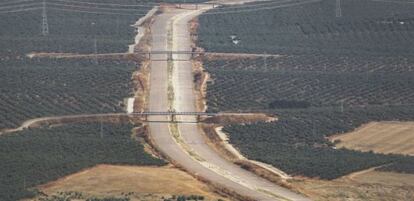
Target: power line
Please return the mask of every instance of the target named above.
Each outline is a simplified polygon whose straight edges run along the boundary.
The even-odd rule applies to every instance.
[[[124,4],[106,3],[101,3],[89,2],[85,2],[69,0],[53,0],[56,1],[70,3],[81,4],[98,5],[110,6],[127,7],[152,7],[156,5],[159,5],[159,3],[145,3],[145,5],[143,4]]]
[[[120,13],[112,12],[94,11],[80,10],[76,9],[64,8],[48,7],[49,10],[57,10],[61,11],[76,12],[83,13],[96,14],[100,14],[117,15],[133,16],[137,16],[144,15],[147,13],[130,13]]]
[[[93,14],[104,14],[134,16],[145,15],[147,12],[147,10],[134,10],[132,11],[136,11],[132,13],[122,12],[111,12],[111,10],[116,10],[123,11],[119,9],[102,8],[84,7],[76,6],[80,8],[73,8],[74,6],[47,3],[47,9],[52,10],[56,10],[72,12],[88,13]],[[39,2],[40,3],[29,4],[15,5],[13,10],[1,11],[1,9],[6,9],[6,7],[2,8],[0,6],[0,14],[3,14],[17,12],[29,11],[34,10],[43,9],[43,3]],[[23,7],[29,7],[27,8],[22,9],[24,8]],[[101,11],[103,10],[109,10],[107,11]],[[143,11],[141,12],[136,12],[137,11]]]
[[[308,4],[321,2],[323,0],[308,0],[310,1],[306,1],[295,3],[281,5],[273,6],[259,8],[240,10],[218,12],[214,12],[214,10],[211,12],[205,13],[202,15],[206,15],[223,14],[239,13],[252,12],[266,10],[271,10],[280,8],[284,8],[296,6]]]
[[[39,2],[35,2],[35,3],[22,4],[18,5],[2,6],[0,6],[0,9],[11,9],[16,8],[20,9],[24,7],[37,6],[39,6],[43,4]]]
[[[33,1],[35,0],[15,0],[13,1],[0,3],[0,6],[10,4],[16,4],[24,2],[28,2]]]
[[[68,11],[72,9],[75,12],[80,12],[98,14],[103,14],[126,15],[132,15],[128,13],[124,13],[110,12],[113,11],[121,11],[134,12],[133,16],[134,15],[141,15],[146,14],[147,10],[144,7],[152,8],[154,6],[149,6],[139,5],[143,9],[135,8],[130,9],[128,8],[112,8],[107,6],[112,6],[116,5],[121,6],[138,6],[136,5],[115,4],[98,4],[96,5],[92,3],[86,2],[79,2],[75,1],[73,2],[69,1],[57,0],[47,1],[48,7],[49,5],[48,9],[61,10]],[[0,11],[0,13],[6,13],[19,12],[39,9],[39,7],[43,7],[42,2],[36,2],[32,0],[19,0],[21,1],[9,2],[0,4],[0,10],[5,9],[9,9],[4,12]],[[68,3],[86,3],[82,5],[74,5],[76,4],[71,5]],[[105,5],[108,7],[98,7],[103,5]],[[52,1],[60,1],[59,3]]]
[[[63,6],[78,8],[102,9],[105,10],[118,10],[122,11],[127,10],[136,11],[140,11],[142,10],[134,9],[123,8],[95,7],[98,6],[116,6],[114,5],[121,6],[135,6],[133,5],[118,4],[102,3],[81,2],[77,1],[57,0],[48,1],[48,5]],[[225,11],[223,10],[233,10],[228,12],[235,12],[234,10],[237,9],[244,9],[246,10],[239,10],[236,12],[242,12],[249,11],[251,10],[247,10],[247,8],[263,9],[274,8],[275,4],[277,4],[277,7],[282,6],[281,3],[287,3],[292,2],[298,0],[286,0],[282,1],[267,1],[264,3],[258,3],[238,6],[234,6],[222,8],[215,8],[213,12],[218,14],[218,11],[223,12]],[[298,4],[307,3],[308,2],[296,2],[298,3],[294,3],[294,5]],[[139,5],[142,7],[152,7],[154,6],[149,6]],[[52,1],[54,1],[63,2],[61,3],[57,3]],[[154,3],[153,5],[159,5]],[[288,7],[291,4],[287,4]],[[75,5],[77,4],[82,4],[80,5]],[[83,4],[88,4],[86,5],[81,5]]]
[[[370,1],[378,2],[391,3],[406,4],[414,4],[414,1],[406,1],[390,0],[372,0]]]
[[[125,11],[147,11],[142,9],[140,10],[136,9],[120,8],[109,8],[97,7],[85,6],[77,5],[73,5],[57,3],[50,3],[49,1],[48,5],[57,6],[67,7],[80,8],[90,9],[103,10],[108,10]]]
[[[135,16],[146,15],[143,13],[134,13],[136,14],[120,13],[113,12],[91,11],[81,10],[62,8],[56,8],[48,6],[47,10],[56,10],[70,12],[86,13],[90,14],[94,14],[113,15],[118,15],[131,16]],[[23,9],[19,9],[8,11],[0,11],[0,14],[6,14],[22,12],[38,10],[40,10],[44,8],[41,6],[37,7]]]
[[[216,8],[213,10],[231,10],[245,8],[251,8],[265,6],[273,5],[277,4],[293,2],[294,1],[299,1],[297,0],[268,0],[270,1],[266,1],[257,3],[252,3],[240,5],[225,6]]]
[[[74,5],[68,5],[56,3],[48,3],[48,9],[53,10],[58,10],[63,11],[96,14],[124,15],[136,16],[141,15],[146,15],[146,10],[131,9],[115,8],[103,8],[86,6]],[[229,9],[229,11],[214,11],[203,14],[206,15],[223,14],[234,13],[252,12],[257,11],[266,10],[296,6],[307,4],[314,3],[322,1],[323,0],[313,0],[305,1],[294,3],[272,6],[268,6],[276,3],[280,4],[281,3],[291,2],[295,0],[287,0],[285,1],[275,1],[259,4],[240,6],[236,8],[245,8],[241,10],[234,10],[234,7],[224,8],[217,8],[214,10],[222,10]],[[21,9],[10,11],[0,12],[0,14],[4,13],[19,12],[40,9],[39,8],[34,8]],[[126,11],[124,10],[139,11],[144,11],[144,13],[127,13],[111,12],[111,10]],[[123,5],[121,4],[93,3],[87,2],[81,2],[84,3],[94,5]],[[68,2],[66,3],[73,2],[78,2],[76,1],[55,0],[55,1]],[[107,11],[99,11],[101,10],[109,10]],[[20,2],[26,2],[25,0]],[[261,7],[265,5],[267,7]],[[84,9],[90,9],[88,10],[82,10]]]
[[[41,7],[34,7],[32,8],[22,9],[7,11],[0,11],[0,14],[7,14],[12,13],[23,12],[30,11],[39,10],[43,8]]]
[[[130,7],[150,7],[157,6],[161,3],[150,3],[150,2],[143,4],[125,4],[105,3],[87,2],[83,2],[74,0],[51,0],[65,3],[80,4],[84,4],[101,6]],[[243,8],[253,7],[264,6],[269,5],[277,3],[284,3],[288,2],[297,1],[298,0],[272,0],[274,1],[269,0],[267,1],[262,2],[264,3],[245,4],[236,6],[232,6],[227,8],[216,8],[219,9],[224,9]],[[196,5],[199,4],[204,4],[202,3],[195,3]],[[170,3],[173,4],[175,3]],[[210,4],[212,3],[207,3]]]

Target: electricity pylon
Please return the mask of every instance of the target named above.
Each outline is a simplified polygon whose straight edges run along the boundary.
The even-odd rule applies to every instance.
[[[342,0],[336,0],[336,17],[342,17],[341,1]]]
[[[49,29],[47,17],[46,4],[46,0],[43,0],[43,4],[42,19],[42,34],[43,36],[47,36],[49,33]]]

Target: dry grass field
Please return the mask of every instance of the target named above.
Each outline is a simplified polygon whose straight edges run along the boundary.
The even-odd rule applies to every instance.
[[[341,135],[337,135],[330,138],[331,141],[335,141],[339,140],[339,143],[335,146],[339,148],[344,147],[350,149],[358,150],[363,151],[373,151],[379,153],[392,153],[399,154],[414,155],[414,122],[373,122],[363,126],[352,132]]]
[[[102,165],[97,166],[77,173],[39,187],[40,190],[48,195],[52,195],[61,192],[80,192],[88,196],[104,197],[119,196],[123,194],[132,192],[131,200],[162,200],[161,197],[168,197],[172,195],[200,195],[205,197],[205,200],[216,200],[221,197],[215,194],[204,184],[195,179],[186,173],[173,167],[149,167],[127,166]]]
[[[295,181],[292,183],[302,191],[311,196],[312,200],[323,201],[402,201],[410,201],[414,196],[414,175],[410,174],[405,174],[385,172],[375,171],[364,171],[360,174],[356,173],[337,179],[331,181],[312,179],[305,179],[302,181]]]

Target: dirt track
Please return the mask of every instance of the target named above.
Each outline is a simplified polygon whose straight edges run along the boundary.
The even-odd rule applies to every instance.
[[[208,180],[237,193],[246,196],[259,200],[308,200],[308,199],[289,190],[276,185],[255,175],[224,159],[207,145],[204,140],[202,131],[197,124],[180,124],[177,126],[178,130],[172,129],[167,124],[153,123],[149,123],[149,128],[152,139],[159,150],[168,158],[188,171],[197,176]],[[187,55],[174,55],[173,59],[177,59],[181,61],[167,62],[167,55],[157,55],[152,58],[151,65],[150,84],[149,111],[169,111],[171,104],[177,112],[196,111],[196,100],[194,91],[192,69],[192,64]],[[181,51],[189,50],[191,46],[190,36],[187,24],[193,18],[199,14],[201,10],[187,10],[171,9],[155,17],[155,21],[151,27],[152,33],[152,51]],[[167,117],[155,116],[150,116],[149,121],[165,121]],[[185,144],[186,150],[178,144],[172,134],[179,136],[181,143]],[[190,117],[184,117],[178,120],[188,121]],[[173,69],[171,73],[171,65],[173,65]]]
[[[128,121],[132,117],[125,113],[109,113],[105,114],[88,114],[74,115],[58,116],[44,117],[32,119],[28,120],[24,122],[17,128],[7,129],[0,131],[0,135],[21,131],[25,129],[32,128],[36,128],[44,126],[59,124],[75,123],[88,122],[115,122]]]

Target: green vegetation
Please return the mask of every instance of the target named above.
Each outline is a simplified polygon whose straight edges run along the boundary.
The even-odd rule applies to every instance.
[[[33,61],[25,59],[21,60],[11,60],[0,63],[0,128],[13,128],[28,119],[45,116],[53,116],[75,114],[102,113],[121,112],[123,109],[123,99],[132,93],[131,74],[135,67],[134,63],[129,62],[105,61],[101,61],[97,64],[89,60],[45,60]]]
[[[86,196],[81,193],[77,192],[60,192],[56,195],[54,195],[45,197],[41,197],[40,196],[39,201],[67,201],[76,200],[95,201],[129,201],[132,200],[128,197],[127,196],[123,197],[103,197],[105,198],[90,197]]]
[[[377,170],[382,171],[388,171],[402,173],[414,174],[414,159],[412,158],[409,160],[398,161],[390,164],[389,164],[377,169]]]
[[[152,1],[148,0],[123,0],[122,2],[111,0],[88,0],[68,1],[50,0],[46,1],[49,32],[47,36],[42,36],[42,9],[31,10],[22,12],[10,13],[6,11],[18,10],[19,6],[23,8],[42,8],[41,0],[34,0],[34,2],[9,2],[5,5],[0,5],[0,25],[2,28],[0,31],[0,57],[10,57],[12,58],[21,57],[31,52],[54,52],[77,53],[95,53],[95,46],[97,53],[107,53],[124,52],[128,51],[128,45],[134,43],[135,31],[134,24],[159,2],[184,2],[179,0]],[[201,2],[201,0],[194,0],[190,2]],[[78,2],[89,2],[98,4],[82,3]]]
[[[272,111],[279,116],[279,121],[270,123],[260,123],[249,125],[236,125],[225,127],[224,131],[230,133],[230,142],[234,144],[241,149],[242,153],[253,159],[271,164],[293,175],[303,175],[311,177],[319,177],[323,179],[332,179],[360,170],[389,163],[406,164],[405,167],[398,165],[388,167],[388,170],[392,170],[394,166],[406,169],[413,166],[414,158],[392,155],[385,155],[370,153],[365,153],[343,149],[333,149],[333,144],[324,138],[331,135],[350,131],[361,125],[370,121],[385,120],[407,120],[414,119],[414,109],[405,107],[390,107],[386,108],[378,107],[371,107],[369,108],[356,108],[348,109],[343,112],[337,110],[318,108],[299,110],[286,110]]]
[[[342,17],[336,17],[336,0],[323,0],[319,2],[295,6],[270,9],[282,5],[291,5],[292,1],[282,1],[270,3],[251,3],[262,6],[251,6],[250,10],[258,10],[247,12],[236,12],[249,9],[241,7],[230,7],[219,11],[227,13],[219,14],[214,14],[218,11],[212,10],[205,15],[200,16],[199,44],[208,51],[219,52],[237,52],[291,54],[313,54],[317,53],[342,55],[347,54],[357,55],[362,54],[413,55],[414,29],[413,13],[414,5],[409,3],[390,3],[367,0],[351,0],[341,1]],[[237,45],[232,42],[231,35],[235,35],[240,41]]]
[[[384,67],[376,73],[376,65],[371,65],[361,72],[355,72],[353,65],[336,66],[343,72],[337,72],[331,69],[324,71],[325,66],[340,65],[334,63],[310,64],[307,71],[302,70],[300,66],[306,64],[306,60],[298,60],[307,57],[295,56],[295,57],[268,59],[266,67],[262,59],[226,60],[205,60],[205,67],[212,76],[212,81],[208,87],[207,94],[209,111],[261,111],[274,114],[279,117],[279,121],[270,123],[262,123],[250,125],[241,125],[225,127],[225,131],[230,133],[230,141],[242,150],[240,151],[250,158],[272,164],[291,174],[330,179],[336,178],[351,172],[375,166],[391,163],[399,164],[404,163],[403,170],[414,166],[411,158],[396,156],[389,156],[371,153],[364,153],[342,149],[338,150],[333,149],[331,144],[325,137],[330,135],[347,132],[371,121],[414,120],[413,101],[414,93],[412,89],[414,77],[414,72],[410,71],[402,73],[403,69],[402,65],[388,66],[385,62]],[[388,166],[388,170],[398,165]],[[299,68],[293,63],[300,63]],[[385,72],[388,68],[392,72]]]
[[[0,31],[0,46],[5,47],[0,50],[0,55],[7,56],[14,58],[32,52],[55,52],[78,53],[95,53],[95,38],[97,53],[122,52],[128,51],[128,45],[133,43],[135,34],[132,25],[150,9],[145,7],[139,12],[133,12],[141,15],[114,15],[73,12],[49,9],[48,12],[49,36],[42,36],[42,9],[38,10],[15,13],[1,14],[0,24],[2,28]],[[103,12],[101,9],[97,11]],[[96,10],[90,9],[95,12]]]
[[[170,198],[165,198],[164,201],[188,201],[186,200],[191,201],[195,201],[199,200],[197,201],[205,200],[204,196],[194,195],[187,196],[183,195],[174,195]]]
[[[0,200],[16,200],[33,195],[28,189],[37,185],[60,178],[66,175],[71,174],[98,164],[117,164],[140,165],[164,165],[164,161],[154,158],[145,152],[142,146],[135,140],[131,138],[132,125],[92,124],[73,124],[57,127],[22,131],[14,134],[0,136],[0,172],[2,172],[0,179]]]
[[[57,201],[76,200],[80,200],[78,199],[89,201],[127,201],[131,200],[131,197],[133,197],[135,193],[132,192],[126,193],[116,197],[93,197],[87,196],[82,193],[78,192],[58,192],[57,194],[48,196],[41,196],[38,201]],[[161,198],[162,201],[200,201],[205,200],[205,197],[200,195],[173,195],[166,199],[163,195]],[[137,198],[133,198],[134,201]],[[220,198],[218,201],[222,201]]]
[[[280,100],[287,100],[294,105],[300,104],[303,108],[309,105],[315,107],[351,107],[403,105],[410,107],[414,102],[414,71],[408,70],[400,65],[390,66],[386,63],[369,65],[364,71],[355,72],[353,65],[345,65],[341,68],[340,64],[328,60],[319,62],[316,64],[310,63],[306,71],[301,69],[306,63],[308,57],[295,56],[295,57],[268,59],[265,67],[262,59],[246,60],[205,60],[205,68],[211,73],[214,84],[210,85],[207,91],[209,110],[214,111],[227,110],[231,111],[238,110],[261,110],[287,107],[280,104]],[[343,69],[339,72],[332,70],[329,66]],[[378,65],[384,66],[381,70],[375,71]],[[383,72],[389,69],[391,72]],[[329,69],[324,72],[324,68]]]
[[[40,4],[28,6],[26,1],[4,2],[0,6],[0,47],[0,129],[15,127],[25,120],[37,117],[61,115],[118,112],[122,111],[124,98],[130,96],[132,91],[131,76],[137,66],[134,62],[100,59],[99,61],[84,59],[63,60],[47,59],[30,59],[25,56],[32,52],[67,53],[104,53],[127,52],[129,44],[134,43],[135,30],[131,26],[155,4],[151,1],[124,0],[121,4],[138,4],[132,8],[127,8],[112,0],[93,0],[83,1],[101,4],[87,4],[76,1],[70,2],[47,0],[47,10],[49,33],[46,37],[42,35],[42,10]],[[165,165],[164,161],[157,159],[146,153],[141,145],[130,136],[132,125],[92,124],[71,124],[58,127],[26,130],[8,135],[0,136],[0,200],[17,200],[33,196],[38,193],[34,187],[93,166],[100,164]],[[50,199],[55,200],[76,199],[80,194],[64,194]],[[127,198],[88,198],[89,200],[130,200]],[[27,7],[35,10],[14,13],[9,11]],[[34,4],[43,2],[35,0]],[[145,2],[149,5],[141,6]]]
[[[214,59],[204,59],[204,65],[212,79],[207,88],[208,110],[212,112],[223,111],[260,111],[270,113],[280,117],[278,122],[228,126],[223,129],[230,134],[230,141],[238,147],[249,158],[271,164],[291,174],[328,179],[333,179],[352,172],[375,166],[389,164],[380,169],[385,171],[412,172],[414,165],[413,157],[398,155],[387,155],[361,152],[335,148],[326,138],[331,135],[351,131],[365,123],[372,121],[407,121],[414,120],[414,60],[412,59],[414,43],[413,5],[401,3],[389,3],[364,0],[353,0],[341,1],[342,17],[335,17],[336,1],[324,0],[319,2],[275,9],[262,9],[257,11],[216,14],[213,9],[200,17],[199,38],[199,45],[211,52],[273,53],[281,55],[277,57]],[[288,5],[289,1],[288,2],[257,3],[255,8],[271,8],[271,6]],[[237,6],[227,8],[221,11],[230,12],[243,9]],[[236,45],[233,41],[232,36],[240,41]]]
[[[306,101],[284,100],[276,100],[270,103],[269,102],[269,107],[274,109],[275,108],[283,109],[294,108],[306,108],[310,107],[310,103]]]
[[[152,5],[145,7],[138,7],[142,12],[124,12],[125,15],[102,14],[103,10],[87,4],[72,3],[77,6],[92,7],[81,11],[99,11],[99,14],[70,11],[54,10],[63,6],[53,6],[53,4],[63,2],[47,1],[49,5],[47,12],[49,25],[49,35],[42,36],[41,26],[42,18],[42,10],[37,10],[14,13],[1,14],[0,26],[4,27],[0,31],[0,61],[0,129],[15,127],[25,120],[37,117],[74,114],[121,112],[123,107],[123,99],[131,95],[132,89],[130,78],[137,65],[133,62],[101,60],[97,62],[90,60],[72,60],[34,59],[25,58],[27,53],[35,52],[95,53],[95,40],[97,53],[126,52],[129,44],[133,43],[135,34],[132,25],[150,9]],[[137,4],[135,0],[126,0],[124,4]],[[87,2],[110,3],[115,1],[99,1],[95,0]],[[25,5],[26,3],[16,3],[16,5]],[[107,9],[114,6],[102,6]],[[4,10],[0,5],[0,13]]]

